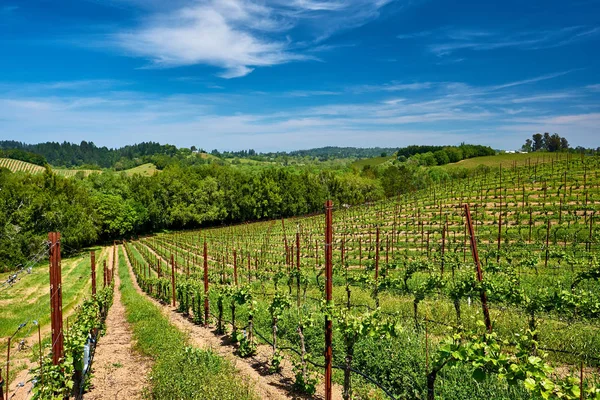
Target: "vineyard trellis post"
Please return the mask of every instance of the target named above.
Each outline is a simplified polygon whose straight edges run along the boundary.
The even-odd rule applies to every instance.
[[[96,296],[96,270],[95,255],[95,251],[91,250],[91,264],[92,292],[92,296]]]
[[[2,376],[2,372],[0,367],[0,399],[3,399],[4,397],[3,389],[4,385],[4,378]]]
[[[107,269],[106,260],[103,260],[103,287],[106,287],[107,285],[107,278],[108,274],[107,273]]]
[[[332,298],[332,213],[333,204],[331,200],[327,200],[325,207],[325,218],[326,222],[325,241],[325,291],[327,304],[330,305]],[[331,317],[326,313],[325,322],[325,350],[324,354],[325,358],[325,400],[332,400],[332,394],[332,322]]]
[[[172,306],[174,307],[176,306],[176,302],[175,283],[175,265],[174,256],[175,255],[171,254],[171,265],[172,269],[171,280],[172,303]]]
[[[378,287],[379,265],[379,255],[380,237],[380,233],[379,226],[377,226],[376,229],[376,239],[375,260],[375,283],[374,290],[376,305],[376,307],[379,307],[378,291]]]
[[[469,206],[466,202],[464,206],[468,229],[469,230],[470,242],[473,257],[477,272],[477,279],[481,284],[483,281],[483,274],[480,262],[476,244],[476,238],[473,231],[473,226]],[[492,333],[492,326],[487,303],[487,295],[485,290],[482,286],[480,293],[480,295],[485,323],[488,332]]]
[[[237,256],[235,248],[233,251],[233,257],[234,275],[234,283],[237,288],[238,285],[237,266]]]
[[[6,381],[7,385],[6,392],[6,400],[9,400],[9,395],[10,389],[9,385],[10,361],[10,352],[12,336],[8,338],[7,351],[6,374]]]
[[[203,255],[204,259],[204,298],[204,321],[205,327],[208,327],[209,311],[209,305],[208,292],[209,288],[208,279],[208,266],[207,247],[207,243],[205,238],[204,243]]]
[[[60,237],[60,233],[56,232],[49,232],[50,250],[50,293],[51,315],[52,347],[53,365],[58,365],[60,360],[63,356],[64,346],[62,311],[62,295],[61,272]]]
[[[300,255],[301,257],[300,250],[300,234],[298,231],[296,234],[296,253],[297,275],[297,306],[300,307],[300,299],[301,279],[301,270]]]

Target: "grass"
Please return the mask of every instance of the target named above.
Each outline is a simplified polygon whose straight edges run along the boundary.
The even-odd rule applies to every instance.
[[[354,167],[361,169],[366,166],[368,165],[372,167],[378,166],[387,162],[394,159],[395,158],[392,154],[392,156],[381,157],[377,157],[358,160],[352,163],[351,166]]]
[[[47,262],[42,262],[34,267],[31,274],[25,273],[20,280],[11,287],[4,289],[0,292],[0,305],[2,309],[2,317],[0,321],[0,337],[11,336],[22,322],[29,322],[14,338],[18,339],[27,337],[32,325],[31,321],[38,320],[42,328],[50,322],[49,283],[48,266]],[[89,256],[87,253],[78,257],[62,260],[63,308],[63,314],[67,314],[82,301],[84,297],[91,293],[90,264]],[[96,271],[98,288],[102,283],[102,258],[98,256]],[[11,273],[2,273],[0,277],[0,281],[4,281]]]
[[[125,173],[130,176],[135,174],[139,174],[145,176],[151,176],[155,174],[155,173],[159,171],[153,163],[146,163],[130,169],[124,170]]]
[[[551,162],[552,159],[565,159],[567,154],[559,153],[535,152],[537,153],[519,153],[511,154],[503,153],[491,156],[477,157],[460,161],[456,163],[447,164],[443,167],[450,169],[455,168],[475,168],[481,165],[484,165],[490,167],[497,167],[501,164],[507,167],[512,166],[514,161],[519,165],[527,165],[530,161],[532,166],[537,162]]]
[[[42,346],[50,344],[50,315],[48,262],[44,261],[34,266],[31,274],[21,275],[21,279],[12,286],[0,291],[0,307],[2,311],[0,322],[0,338],[8,337],[14,334],[11,344],[11,371],[8,381],[11,382],[19,372],[26,368],[25,359],[31,357],[31,362],[37,363],[39,352],[39,348],[37,336],[37,327],[32,321],[38,321],[42,334]],[[76,257],[62,259],[63,311],[63,319],[67,328],[69,317],[87,296],[91,294],[90,263],[89,255],[87,253]],[[103,283],[102,263],[105,258],[106,253],[102,254],[97,251],[96,281],[99,289]],[[0,343],[0,354],[6,354],[7,342],[3,339]],[[18,350],[18,343],[24,339],[24,349],[31,348],[33,352]],[[1,273],[0,282],[4,282],[11,273]]]
[[[171,325],[156,305],[135,290],[122,249],[120,247],[119,268],[121,283],[122,300],[126,308],[127,319],[132,326],[137,349],[154,360],[150,378],[151,386],[148,390],[149,397],[159,399],[215,399],[234,400],[257,399],[248,382],[241,379],[233,365],[213,352],[190,347],[187,336]]]

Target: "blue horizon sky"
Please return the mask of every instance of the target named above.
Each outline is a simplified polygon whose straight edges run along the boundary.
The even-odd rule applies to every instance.
[[[572,146],[600,147],[600,0],[501,2],[462,1],[455,3],[432,0],[258,0],[0,0],[0,139],[33,143],[49,141],[93,141],[96,145],[114,147],[147,141],[222,150],[255,149],[259,151],[295,150],[326,146],[399,147],[414,144],[458,144],[462,142],[488,145],[501,149],[516,149],[535,132],[555,132],[567,138]]]

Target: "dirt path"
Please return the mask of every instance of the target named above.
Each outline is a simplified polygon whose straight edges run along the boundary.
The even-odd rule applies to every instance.
[[[270,346],[259,345],[256,356],[249,358],[240,358],[235,355],[235,346],[230,343],[227,336],[216,335],[213,329],[195,325],[187,318],[176,312],[175,308],[168,305],[164,305],[145,294],[138,285],[132,270],[131,265],[126,257],[131,278],[138,293],[147,297],[160,307],[163,313],[173,325],[188,335],[192,343],[199,348],[210,349],[216,353],[232,361],[234,365],[240,373],[246,376],[253,382],[256,393],[263,399],[298,399],[305,398],[324,399],[323,383],[319,385],[316,395],[312,397],[303,395],[293,392],[292,387],[294,380],[294,376],[291,363],[287,359],[282,362],[282,372],[270,375],[267,372],[272,352]],[[333,399],[342,399],[342,391],[340,385],[334,385]]]
[[[147,383],[147,378],[151,363],[132,349],[134,344],[130,327],[125,316],[125,309],[121,300],[120,283],[118,272],[118,252],[115,261],[114,280],[116,289],[113,304],[109,310],[106,322],[106,334],[99,339],[93,364],[92,389],[83,397],[90,400],[109,399],[138,399],[142,397],[142,392]],[[113,252],[109,251],[108,265],[112,265]]]

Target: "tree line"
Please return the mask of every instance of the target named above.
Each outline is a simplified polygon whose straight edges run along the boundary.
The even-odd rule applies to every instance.
[[[7,168],[0,169],[0,270],[12,269],[38,252],[49,231],[61,231],[64,251],[74,251],[95,243],[169,229],[187,229],[308,214],[322,211],[326,199],[332,199],[337,206],[362,204],[419,189],[433,183],[454,177],[440,168],[426,168],[413,164],[401,163],[363,171],[352,169],[321,169],[294,167],[243,168],[219,164],[187,165],[175,162],[152,176],[132,175],[110,171],[85,177],[82,172],[71,179],[58,176],[48,167],[43,174],[11,173]]]

